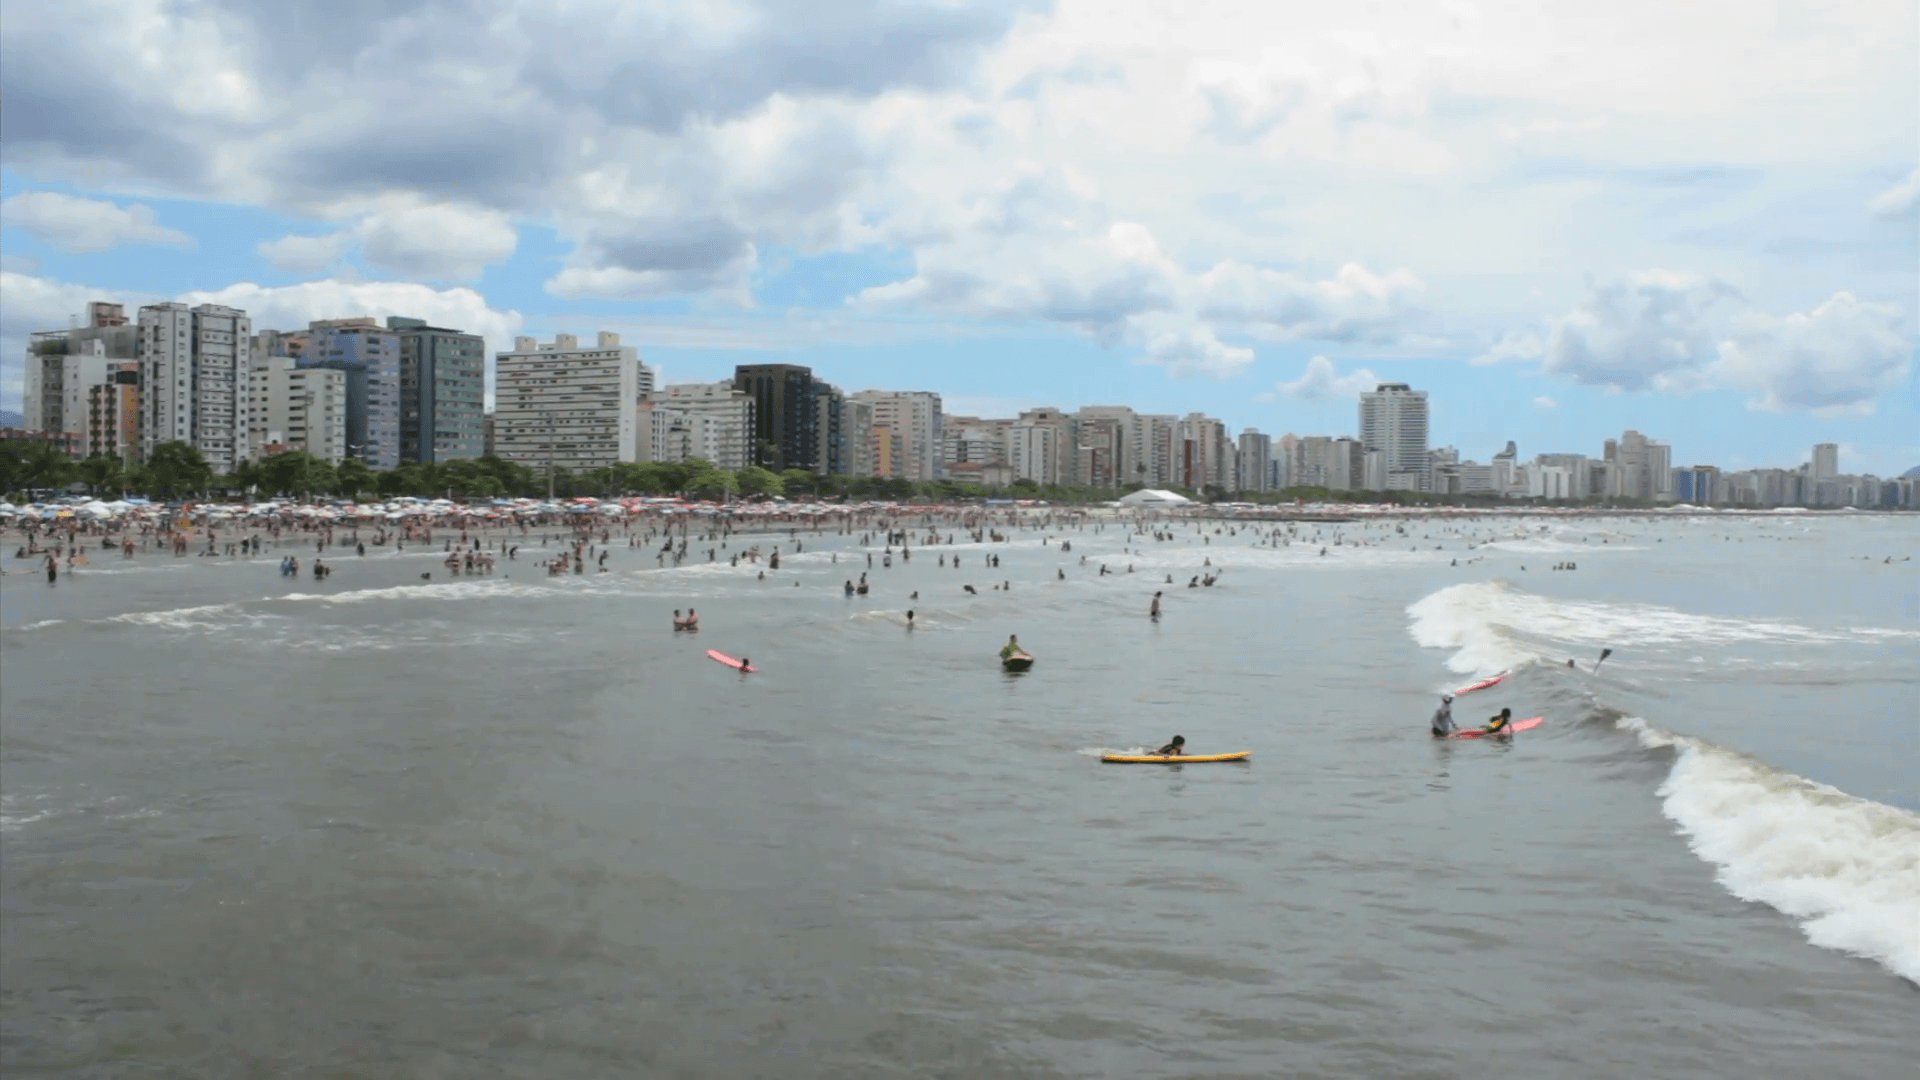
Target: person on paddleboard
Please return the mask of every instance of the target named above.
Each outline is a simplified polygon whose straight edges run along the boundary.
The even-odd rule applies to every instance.
[[[1442,703],[1432,717],[1431,726],[1432,734],[1436,737],[1445,737],[1450,735],[1457,729],[1451,714],[1452,695],[1442,695]]]
[[[1495,735],[1503,732],[1511,725],[1511,708],[1503,708],[1499,714],[1490,718],[1488,723],[1483,730],[1488,735]]]
[[[1184,736],[1176,734],[1171,741],[1154,752],[1158,756],[1184,756],[1184,749],[1185,741]]]

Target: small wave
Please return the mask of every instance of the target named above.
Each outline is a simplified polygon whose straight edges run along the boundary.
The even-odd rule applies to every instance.
[[[1679,756],[1659,791],[1665,815],[1679,826],[1696,855],[1719,868],[1715,879],[1736,897],[1767,904],[1797,920],[1812,945],[1874,960],[1902,977],[1920,984],[1920,815],[1864,799],[1774,768],[1747,756],[1693,738],[1665,732],[1636,717],[1622,717],[1616,726],[1634,733],[1644,747],[1674,749]]]
[[[243,614],[238,604],[228,603],[144,612],[129,612],[107,617],[98,621],[107,623],[140,626],[149,626],[178,630],[205,630],[222,628],[231,624],[231,617]]]
[[[64,624],[66,620],[57,618],[52,618],[6,628],[10,632],[27,632]]]

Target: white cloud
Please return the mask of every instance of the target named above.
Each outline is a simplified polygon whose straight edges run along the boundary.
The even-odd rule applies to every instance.
[[[631,5],[605,0],[527,6],[465,0],[341,9],[321,0],[183,5],[150,0],[11,0],[0,26],[0,151],[16,174],[40,181],[251,203],[336,223],[337,232],[267,244],[275,264],[320,273],[357,251],[381,274],[462,283],[515,251],[514,224],[547,225],[576,245],[548,287],[564,297],[718,297],[745,306],[766,255],[890,249],[912,254],[914,274],[864,295],[860,309],[884,306],[1068,326],[1178,372],[1228,374],[1269,341],[1486,341],[1479,328],[1518,325],[1535,285],[1561,310],[1577,302],[1579,276],[1653,265],[1692,267],[1705,280],[1740,280],[1760,308],[1787,311],[1813,284],[1914,308],[1911,258],[1845,259],[1846,281],[1760,244],[1681,247],[1676,226],[1712,214],[1828,237],[1812,214],[1766,211],[1829,201],[1835,176],[1865,176],[1920,134],[1910,102],[1917,29],[1903,0],[1808,6],[1791,21],[1729,18],[1722,7],[1625,0],[1598,20],[1581,0],[1529,4],[1524,17],[1461,5],[1168,5],[1147,0],[792,4],[769,0]],[[1577,323],[1553,357],[1602,385],[1684,384],[1715,356],[1683,332],[1619,342]],[[75,80],[59,46],[79,24],[116,63]],[[1498,344],[1481,359],[1549,359],[1550,340]],[[1911,213],[1911,182],[1873,201],[1876,213]],[[1624,356],[1642,340],[1682,347],[1686,358]]]
[[[442,281],[468,281],[478,278],[486,266],[506,261],[517,248],[518,233],[507,215],[499,211],[448,203],[397,206],[368,215],[354,232],[369,263],[383,272]]]
[[[318,236],[292,235],[259,244],[256,251],[277,268],[295,273],[309,273],[327,269],[339,261],[352,246],[352,236],[342,231]]]
[[[1539,332],[1529,329],[1508,331],[1485,351],[1471,358],[1470,363],[1477,366],[1484,366],[1510,362],[1522,362],[1539,360],[1546,354],[1546,342]]]
[[[1719,346],[1719,357],[1709,373],[1720,384],[1757,394],[1752,407],[1766,411],[1811,411],[1820,415],[1871,414],[1878,396],[1900,385],[1912,369],[1914,342],[1902,329],[1898,315],[1891,306],[1865,303],[1842,291],[1809,312],[1778,317],[1752,311],[1737,318],[1733,335]]]
[[[1538,407],[1546,409],[1554,409],[1558,407],[1558,402],[1551,396],[1542,395],[1534,398],[1533,403]]]
[[[439,289],[417,283],[324,280],[285,286],[266,286],[243,282],[217,290],[194,291],[177,298],[190,304],[215,303],[247,310],[256,328],[297,329],[316,319],[364,316],[384,317],[395,315],[421,318],[434,325],[450,327],[487,337],[490,349],[506,346],[525,321],[519,311],[494,309],[478,291],[462,287]]]
[[[1299,379],[1278,384],[1276,389],[1289,396],[1306,401],[1332,401],[1355,400],[1362,392],[1374,389],[1382,380],[1367,368],[1359,368],[1344,376],[1339,375],[1333,362],[1324,356],[1316,355],[1309,360]]]
[[[400,198],[364,215],[352,227],[323,235],[292,235],[258,245],[259,254],[280,269],[305,273],[329,269],[357,247],[375,270],[400,276],[439,281],[470,281],[480,276],[486,266],[507,260],[517,247],[518,234],[508,216],[498,211],[447,203],[420,203]]]
[[[1906,178],[1873,197],[1866,204],[1868,210],[1876,217],[1890,219],[1902,218],[1914,215],[1916,206],[1920,206],[1920,167],[1916,167]]]
[[[1698,387],[1701,370],[1716,357],[1716,321],[1744,303],[1739,291],[1725,282],[1696,275],[1651,270],[1593,288],[1585,302],[1556,321],[1546,343],[1544,371],[1579,383],[1629,391],[1650,389],[1683,390]]]
[[[1474,363],[1543,358],[1542,371],[1578,383],[1622,391],[1690,392],[1715,389],[1749,392],[1753,408],[1770,412],[1809,411],[1822,415],[1872,413],[1877,397],[1898,386],[1911,370],[1915,344],[1895,306],[1861,301],[1850,293],[1839,292],[1809,312],[1775,316],[1756,307],[1729,283],[1654,269],[1593,288],[1584,303],[1538,330],[1514,330]],[[1551,408],[1550,398],[1535,400]]]
[[[123,207],[110,201],[77,197],[51,191],[30,191],[0,200],[0,223],[33,233],[61,252],[74,253],[99,253],[127,244],[152,244],[182,247],[193,246],[193,239],[184,233],[158,224],[151,208],[135,202]]]

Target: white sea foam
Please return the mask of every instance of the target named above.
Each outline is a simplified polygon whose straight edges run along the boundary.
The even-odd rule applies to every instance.
[[[211,630],[232,625],[234,618],[243,614],[238,604],[228,603],[143,612],[129,612],[107,617],[100,621],[125,625],[148,626],[174,630]]]
[[[365,589],[329,594],[288,593],[276,598],[281,600],[333,604],[349,604],[391,599],[414,600],[456,600],[501,597],[518,597],[546,595],[556,591],[545,587],[526,585],[498,579],[486,579],[438,584],[404,585]]]
[[[1629,642],[1654,645],[1765,643],[1778,644],[1883,643],[1895,639],[1920,639],[1920,632],[1879,628],[1820,630],[1782,620],[1697,615],[1659,606],[1556,599],[1529,593],[1502,581],[1447,586],[1409,606],[1410,633],[1422,647],[1455,649],[1448,666],[1459,673],[1499,670],[1564,651],[1545,649],[1545,642],[1600,647]]]
[[[1648,548],[1621,543],[1578,542],[1559,539],[1529,538],[1496,540],[1477,545],[1481,548],[1493,549],[1516,553],[1542,555],[1559,555],[1568,554],[1585,555],[1643,551]]]
[[[1648,747],[1674,746],[1680,755],[1659,793],[1665,815],[1679,826],[1696,855],[1719,868],[1715,879],[1737,897],[1764,903],[1796,919],[1812,945],[1874,960],[1904,978],[1920,984],[1920,815],[1850,795],[1699,740],[1662,731],[1630,716],[1617,722]]]
[[[46,796],[25,798],[9,793],[0,795],[0,832],[15,832],[34,822],[56,816],[57,810],[44,805]]]

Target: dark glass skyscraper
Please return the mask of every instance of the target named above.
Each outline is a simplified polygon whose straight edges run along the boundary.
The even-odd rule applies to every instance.
[[[810,368],[797,364],[738,365],[734,382],[735,390],[754,396],[754,440],[749,457],[755,464],[777,471],[793,468],[814,470],[821,459],[819,412],[816,406],[816,383]]]
[[[426,464],[481,457],[484,452],[484,399],[485,359],[484,342],[481,336],[428,325],[423,319],[388,317],[386,326],[400,336],[400,433],[401,457],[404,462]]]

